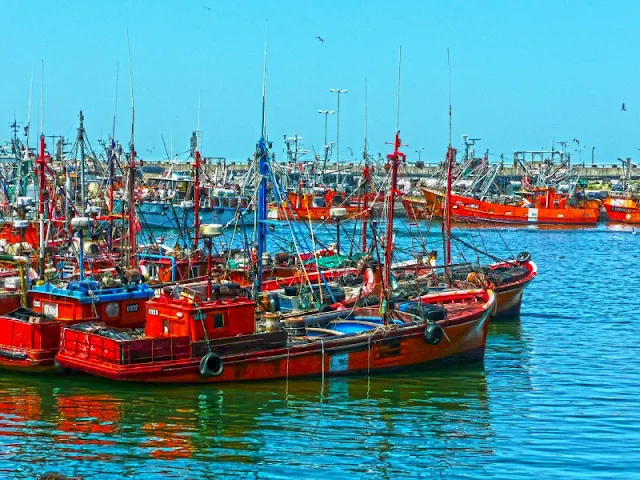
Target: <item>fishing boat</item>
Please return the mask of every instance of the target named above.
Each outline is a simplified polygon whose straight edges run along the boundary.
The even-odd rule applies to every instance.
[[[579,198],[570,198],[566,195],[560,193],[553,187],[537,187],[523,194],[521,198],[512,199],[510,204],[506,199],[502,202],[498,202],[452,194],[452,214],[454,220],[465,222],[483,222],[513,224],[570,225],[596,225],[599,219],[599,205],[598,201]],[[441,219],[443,215],[443,209],[444,193],[435,190],[422,188],[423,199],[405,198],[403,200],[408,216],[415,219],[435,218]]]
[[[602,203],[608,215],[609,221],[626,223],[631,224],[640,224],[640,202],[637,196],[634,195],[630,192],[611,192],[609,197],[605,198]]]
[[[273,203],[269,205],[268,220],[285,220],[289,219],[319,221],[331,219],[331,209],[336,208],[344,208],[348,217],[353,218],[365,211],[365,200],[371,203],[380,196],[373,193],[355,196],[324,187],[316,186],[308,192],[300,191],[288,191],[282,204]]]
[[[221,292],[216,300],[176,299],[167,294],[149,302],[146,309],[146,325],[144,334],[138,335],[93,323],[71,326],[63,329],[57,361],[63,367],[115,380],[156,383],[200,383],[261,380],[307,376],[341,375],[395,370],[456,357],[475,360],[483,359],[489,314],[493,307],[494,295],[491,291],[453,292],[442,298],[442,320],[428,321],[409,313],[394,311],[386,324],[376,308],[337,311],[306,316],[287,323],[282,330],[259,332],[255,314],[255,303],[236,294],[227,297]]]

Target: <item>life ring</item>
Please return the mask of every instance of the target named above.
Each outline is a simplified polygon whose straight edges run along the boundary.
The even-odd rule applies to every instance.
[[[529,262],[531,259],[531,254],[528,252],[524,251],[522,252],[521,252],[517,255],[516,260],[517,262],[522,264],[523,263]]]
[[[219,376],[223,373],[224,369],[224,364],[222,358],[217,354],[213,352],[209,352],[201,359],[199,367],[199,371],[202,376],[206,378]]]
[[[424,334],[424,338],[426,342],[432,345],[438,345],[441,341],[444,335],[444,333],[442,329],[439,325],[435,324],[429,324],[425,329]]]

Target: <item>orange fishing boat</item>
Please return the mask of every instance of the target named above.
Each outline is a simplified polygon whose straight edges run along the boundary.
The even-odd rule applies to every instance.
[[[452,202],[451,207],[453,219],[460,221],[487,222],[518,224],[569,225],[595,225],[599,219],[599,200],[578,200],[559,193],[552,187],[540,187],[526,193],[517,204],[496,203],[451,193]],[[423,199],[407,198],[402,199],[408,215],[413,219],[436,218],[443,218],[443,207],[444,194],[433,190],[422,188]]]
[[[356,196],[345,197],[344,194],[331,189],[325,189],[321,187],[315,187],[311,193],[288,192],[282,204],[270,203],[268,211],[268,218],[272,220],[285,220],[290,219],[320,221],[330,219],[332,208],[344,208],[346,217],[351,218],[366,210],[365,196],[369,204],[375,200],[376,194],[372,193]]]
[[[627,223],[632,224],[640,224],[640,202],[637,197],[630,194],[612,193],[611,196],[603,200],[602,203],[608,215],[610,221]]]

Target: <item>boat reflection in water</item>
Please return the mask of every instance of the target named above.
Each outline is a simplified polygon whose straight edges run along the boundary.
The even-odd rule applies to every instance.
[[[417,475],[427,469],[455,468],[458,457],[454,450],[464,448],[468,453],[465,458],[484,454],[494,434],[491,425],[485,372],[481,364],[400,375],[302,380],[230,385],[221,390],[209,386],[157,387],[142,390],[121,383],[115,391],[111,383],[86,379],[87,385],[77,388],[77,378],[46,378],[25,380],[28,386],[17,388],[8,386],[15,380],[9,376],[1,379],[0,430],[5,447],[0,454],[0,468],[11,467],[34,475],[43,473],[41,466],[33,463],[35,452],[46,450],[49,460],[45,470],[54,470],[67,475],[82,476],[120,472],[153,471],[169,477],[183,478],[186,473],[197,476],[227,473],[237,475],[250,474],[258,463],[284,475],[298,475],[315,465],[318,473],[341,470],[356,473],[398,474],[398,464],[392,459],[407,449],[407,442],[414,442],[415,456],[405,463],[404,474]],[[282,463],[282,452],[287,452],[287,464]]]

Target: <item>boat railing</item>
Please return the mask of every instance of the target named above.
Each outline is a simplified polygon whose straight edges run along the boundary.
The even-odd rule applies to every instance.
[[[152,338],[137,338],[125,339],[108,337],[109,329],[99,330],[93,333],[66,327],[63,332],[62,346],[61,353],[87,360],[118,365],[125,365],[146,364],[191,358],[191,347],[190,336],[171,336]]]

